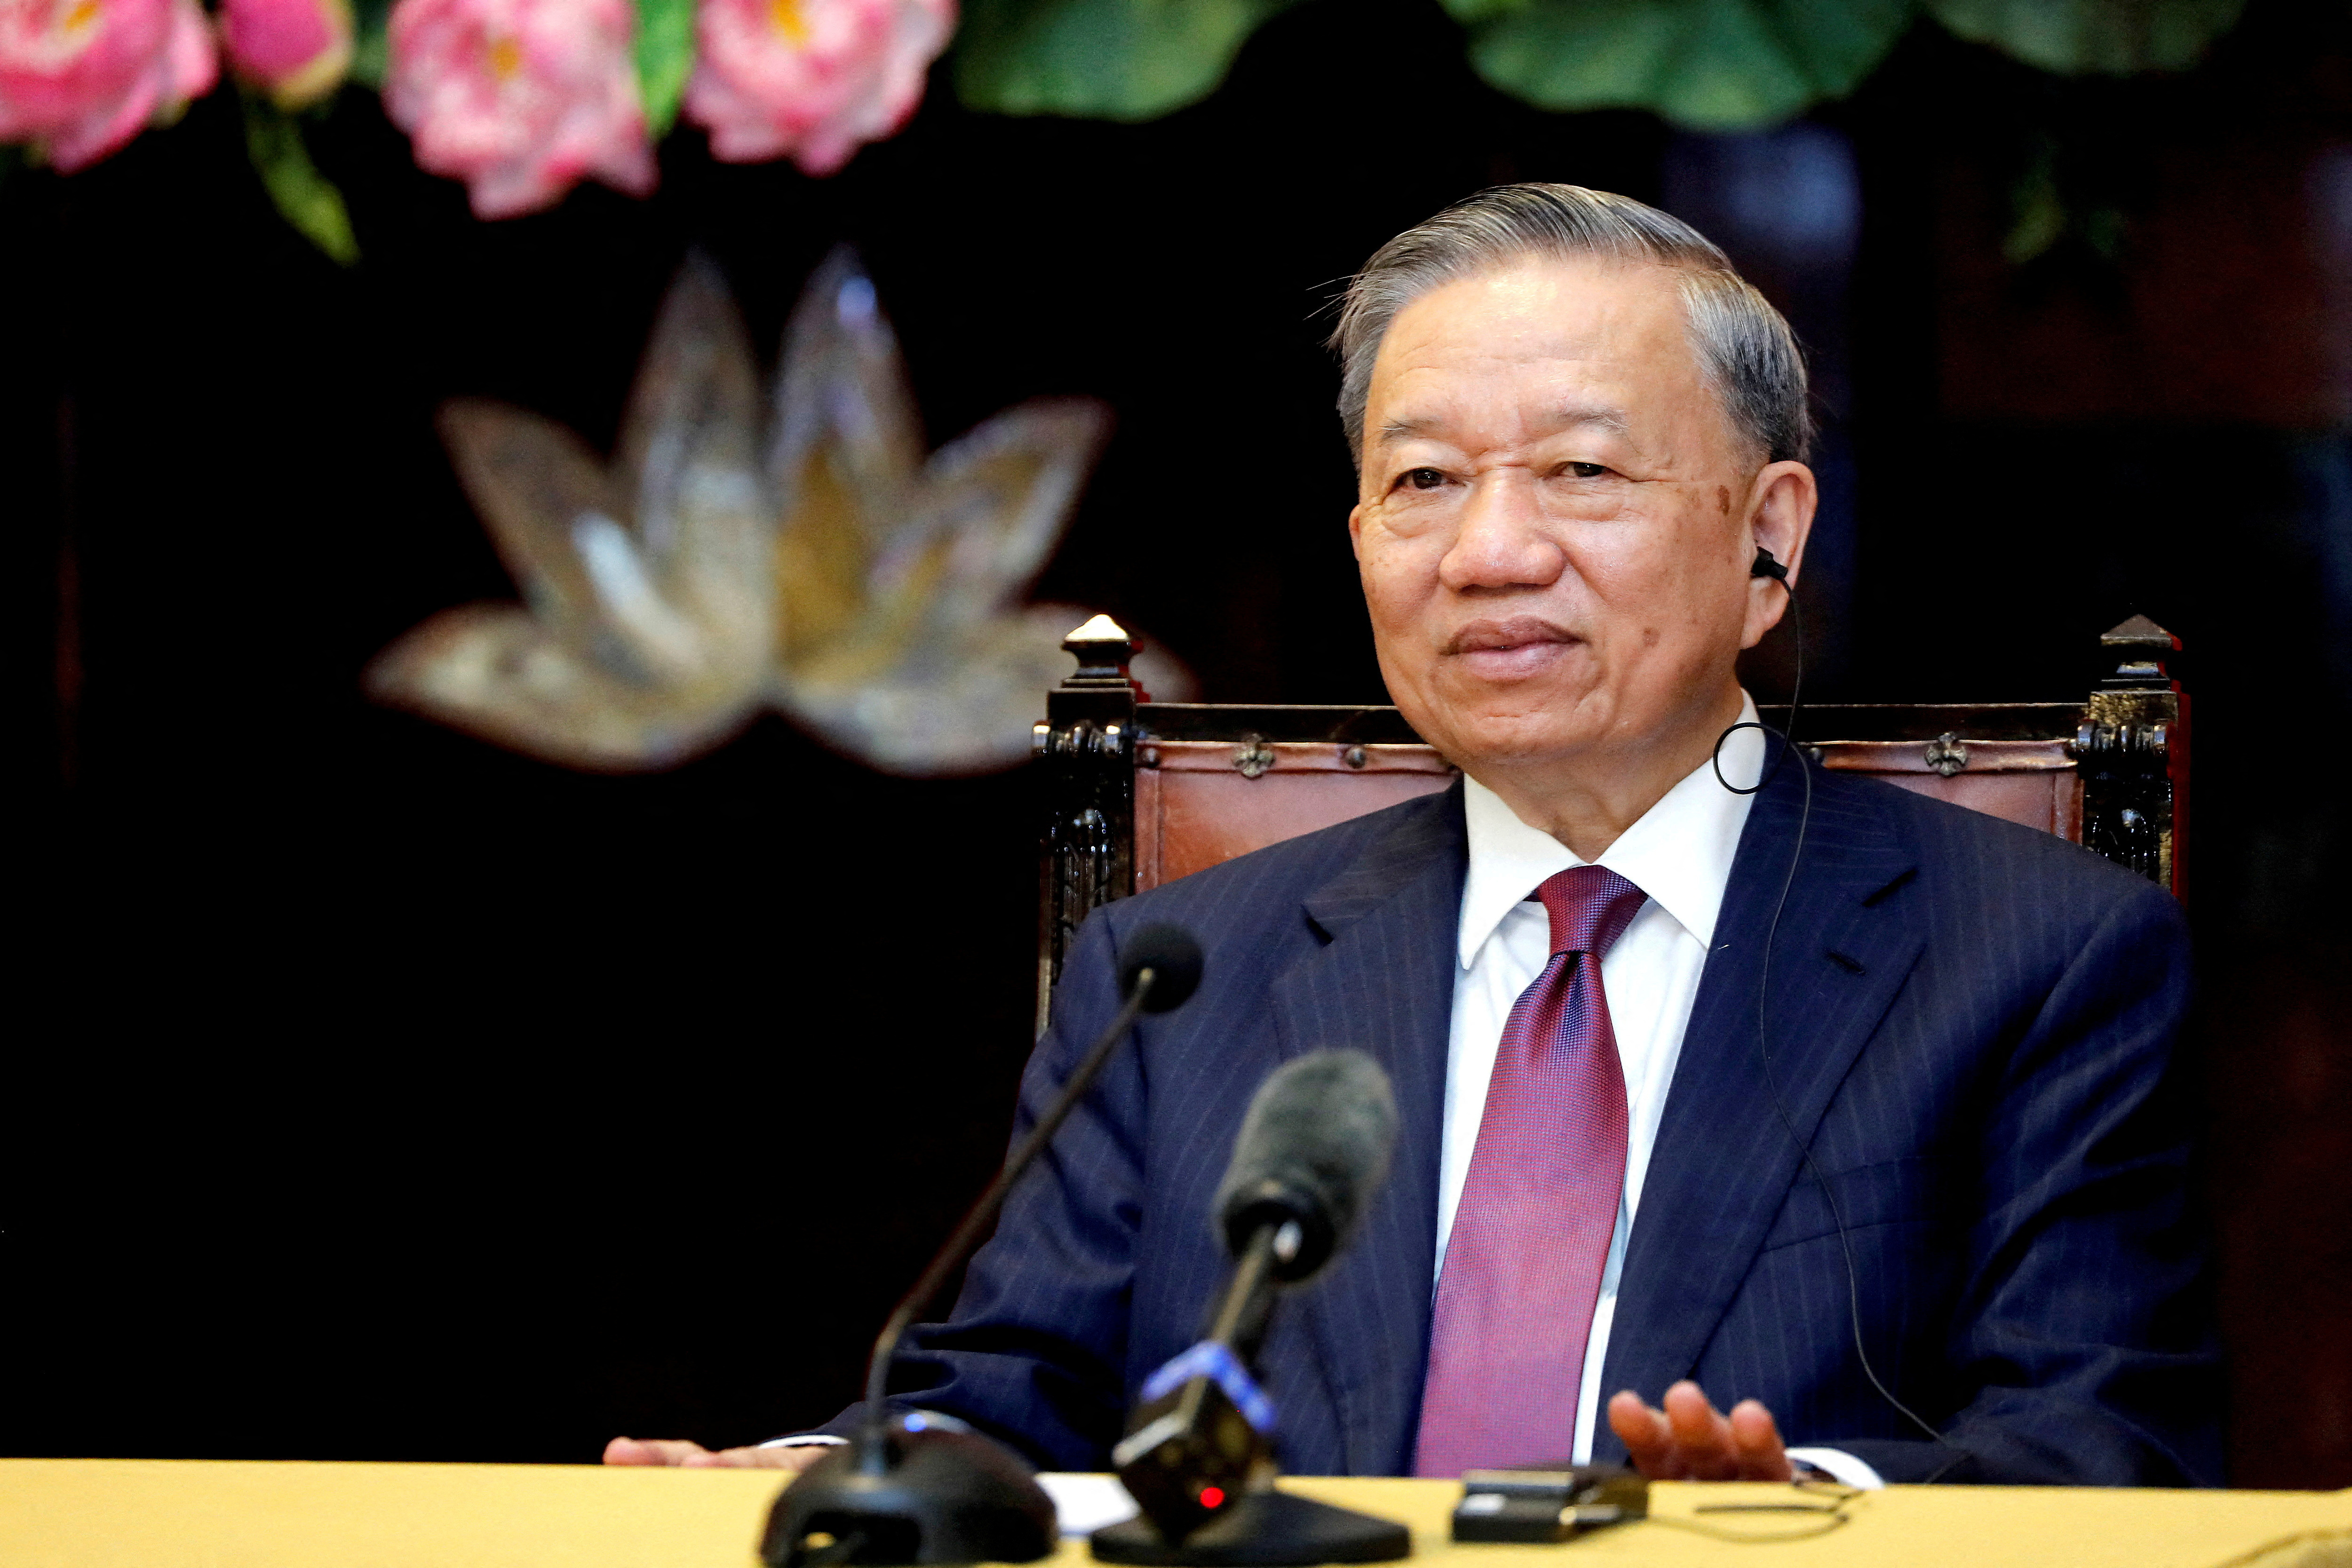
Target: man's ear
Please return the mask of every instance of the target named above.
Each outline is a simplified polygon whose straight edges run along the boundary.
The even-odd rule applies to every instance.
[[[1361,531],[1363,507],[1360,501],[1349,512],[1348,520],[1348,529],[1350,538],[1351,549],[1360,563],[1361,559]]]
[[[1763,467],[1750,487],[1744,552],[1767,551],[1785,571],[1784,577],[1751,576],[1741,647],[1751,647],[1779,622],[1795,588],[1819,500],[1816,478],[1805,464],[1782,460]]]

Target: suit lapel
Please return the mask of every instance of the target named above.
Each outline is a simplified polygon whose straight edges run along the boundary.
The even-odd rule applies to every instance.
[[[1772,943],[1768,998],[1769,1080],[1759,1047],[1757,1008],[1764,942],[1780,898],[1804,802],[1804,779],[1786,767],[1756,800],[1738,848],[1639,1202],[1609,1342],[1603,1394],[1629,1387],[1654,1404],[1668,1384],[1691,1372],[1745,1277],[1801,1166],[1799,1140],[1809,1141],[1824,1110],[1917,958],[1923,938],[1898,912],[1905,900],[1875,908],[1871,901],[1911,869],[1915,859],[1891,819],[1862,791],[1815,770],[1810,826]],[[1595,1429],[1595,1462],[1622,1458],[1622,1448],[1602,1421]],[[1773,1108],[1776,1090],[1790,1124]]]
[[[1409,1458],[1431,1312],[1438,1171],[1461,895],[1468,858],[1459,782],[1420,809],[1399,813],[1396,826],[1305,901],[1306,913],[1324,943],[1284,972],[1273,987],[1275,1019],[1284,1058],[1323,1048],[1354,1047],[1370,1054],[1391,1076],[1401,1118],[1394,1163],[1348,1248],[1297,1303],[1310,1321],[1340,1421],[1347,1470],[1359,1474],[1397,1473]]]

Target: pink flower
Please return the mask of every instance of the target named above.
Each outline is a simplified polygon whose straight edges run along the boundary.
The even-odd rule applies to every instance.
[[[467,181],[474,212],[484,219],[515,216],[551,205],[583,178],[590,175],[635,195],[649,195],[656,180],[631,51],[635,10],[629,0],[398,0],[390,18],[390,70],[384,97],[391,118],[412,135],[416,162],[426,171]]]
[[[267,90],[283,108],[297,109],[322,99],[339,86],[349,69],[353,46],[353,19],[350,0],[222,0],[221,16],[222,38],[231,64],[239,75]]]
[[[114,153],[152,121],[172,116],[189,100],[211,89],[218,77],[212,31],[194,0],[0,0],[0,142],[31,142],[61,172],[71,173]]]
[[[684,100],[685,114],[709,130],[713,155],[725,162],[758,162],[790,154],[808,174],[823,175],[840,168],[861,144],[890,135],[903,124],[921,97],[927,67],[943,47],[955,22],[955,0],[702,0],[698,14],[699,56]]]

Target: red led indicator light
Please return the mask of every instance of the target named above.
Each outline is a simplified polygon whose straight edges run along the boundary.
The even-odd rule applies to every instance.
[[[1225,1494],[1223,1489],[1213,1485],[1202,1489],[1199,1494],[1199,1502],[1206,1509],[1214,1510],[1221,1507],[1225,1500]]]

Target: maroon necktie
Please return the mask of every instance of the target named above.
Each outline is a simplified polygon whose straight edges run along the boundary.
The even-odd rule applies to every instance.
[[[1568,1462],[1572,1453],[1585,1350],[1623,1185],[1629,1119],[1624,1080],[1601,983],[1601,961],[1646,901],[1642,890],[1616,873],[1591,865],[1557,873],[1537,890],[1549,916],[1552,958],[1515,1004],[1502,1033],[1476,1143],[1449,1237],[1438,1287],[1415,1460],[1421,1477],[1454,1477],[1469,1468]]]

